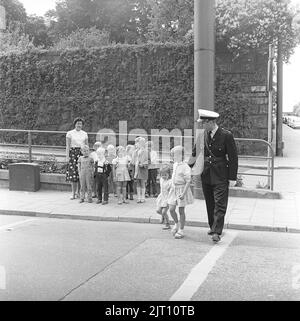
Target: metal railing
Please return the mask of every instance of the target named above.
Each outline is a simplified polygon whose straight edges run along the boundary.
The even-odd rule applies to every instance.
[[[243,173],[238,172],[238,174],[243,175],[255,176],[268,177],[268,185],[269,189],[274,190],[274,151],[270,143],[262,139],[239,138],[235,138],[235,141],[239,142],[252,142],[261,143],[268,147],[268,156],[239,155],[238,154],[239,159],[263,159],[267,161],[267,174],[263,174],[247,173],[243,172]],[[6,129],[0,129],[0,133],[3,132],[27,133],[27,144],[9,144],[5,143],[0,144],[0,146],[20,146],[28,148],[28,161],[32,163],[32,148],[35,147],[46,148],[65,149],[65,146],[34,145],[32,143],[32,134],[59,134],[66,135],[67,131],[55,131],[33,130],[28,130]],[[155,137],[160,138],[165,138],[169,139],[172,138],[182,140],[184,136],[162,135],[148,135],[152,137],[151,138]],[[100,134],[104,136],[114,135],[121,136],[123,135],[128,136],[127,133],[101,133]],[[88,132],[88,135],[99,135],[100,132]],[[167,151],[161,151],[161,157],[163,154],[167,155],[170,153]],[[185,139],[189,139],[193,140],[193,136],[185,136]]]
[[[270,154],[270,156],[263,156],[238,155],[239,158],[252,159],[263,159],[267,160],[267,168],[268,174],[263,174],[245,173],[237,173],[239,174],[253,176],[259,176],[268,177],[268,184],[269,188],[273,191],[274,187],[274,160],[275,154],[274,156],[274,151],[271,144],[265,140],[259,139],[239,138],[235,138],[235,141],[243,141],[254,142],[258,142],[262,143],[268,147],[268,155]]]

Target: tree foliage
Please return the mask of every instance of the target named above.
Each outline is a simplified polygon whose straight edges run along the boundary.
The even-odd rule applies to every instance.
[[[48,29],[45,23],[45,21],[43,17],[38,16],[34,15],[31,15],[27,17],[27,19],[25,28],[25,32],[29,37],[32,41],[32,42],[35,46],[39,47],[39,46],[47,48],[51,46],[53,44],[48,33]]]
[[[217,17],[216,22],[217,40],[225,40],[229,49],[238,54],[243,51],[247,51],[251,48],[256,48],[267,49],[269,44],[276,44],[280,36],[285,60],[288,60],[299,39],[297,27],[293,23],[293,19],[298,13],[289,6],[290,1],[282,0],[219,0],[217,2],[216,13]]]
[[[153,41],[177,41],[184,40],[184,37],[188,32],[191,28],[193,22],[194,16],[193,17],[194,9],[193,11],[194,0],[163,0],[159,1],[155,0],[147,0],[151,10],[150,22],[148,27],[148,31],[147,38]]]
[[[95,47],[99,47],[106,46],[111,44],[108,33],[104,31],[99,30],[94,27],[89,29],[80,29],[73,32],[69,35],[61,39],[52,47],[57,50],[76,49],[85,49]]]
[[[51,20],[51,32],[55,37],[60,36],[67,36],[72,32],[81,29],[86,29],[94,27],[100,30],[107,31],[110,35],[110,40],[120,43],[135,43],[139,38],[143,39],[148,24],[147,9],[147,4],[146,0],[64,0],[59,0],[56,5],[56,9],[46,13]]]
[[[300,116],[300,102],[298,102],[298,103],[294,105],[293,109],[293,113],[298,116]]]
[[[36,48],[33,43],[29,38],[29,36],[24,34],[20,29],[17,29],[9,31],[0,34],[0,55],[3,55],[9,53],[21,53],[27,51],[29,51],[35,48]]]
[[[26,19],[27,17],[25,9],[22,3],[21,3],[17,0],[0,0],[0,5],[2,5],[5,9],[6,13],[6,17],[7,29],[11,31],[11,30],[20,29],[20,27],[24,28],[26,23]]]
[[[298,26],[292,22],[298,12],[289,5],[290,1],[284,0],[216,0],[216,30],[217,42],[224,42],[234,55],[239,55],[242,51],[247,51],[251,48],[267,49],[269,44],[273,43],[276,44],[279,36],[281,37],[284,57],[287,61],[293,50],[299,41],[299,30]],[[148,38],[155,41],[163,41],[170,40],[185,41],[187,38],[193,40],[191,29],[191,25],[193,22],[194,0],[147,0],[151,7],[151,14],[148,34]]]
[[[74,38],[77,47],[83,30],[90,30],[91,34],[88,38],[93,44],[96,39],[95,29],[99,30],[99,44],[101,44],[104,34],[109,36],[109,41],[117,43],[174,42],[193,41],[194,0],[57,0],[55,9],[48,12],[45,17],[27,16],[23,6],[18,0],[0,0],[0,4],[4,5],[7,12],[8,30],[22,30],[29,38],[35,46],[42,46],[46,48],[54,44],[68,41],[70,46],[72,42],[69,37]],[[279,37],[282,44],[284,58],[287,62],[295,47],[300,41],[300,13],[290,5],[290,0],[216,0],[216,37],[217,43],[225,44],[230,51],[236,56],[253,48],[267,51],[268,45],[272,43],[277,44]],[[85,47],[88,43],[82,38],[83,43],[80,47]],[[45,24],[44,19],[48,20],[49,26]]]

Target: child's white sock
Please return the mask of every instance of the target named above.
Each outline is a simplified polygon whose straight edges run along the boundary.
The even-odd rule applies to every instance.
[[[141,188],[141,200],[145,200],[145,191],[146,189],[145,188]]]

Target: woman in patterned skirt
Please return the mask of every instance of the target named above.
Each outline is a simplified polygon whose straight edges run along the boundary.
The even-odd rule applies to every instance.
[[[66,137],[66,161],[68,162],[68,166],[66,174],[66,181],[71,182],[72,194],[71,198],[72,200],[79,196],[79,183],[78,164],[78,160],[81,155],[81,147],[84,145],[88,145],[88,136],[86,132],[82,130],[83,125],[85,121],[80,117],[74,119],[73,126],[74,124],[74,129],[67,132]]]

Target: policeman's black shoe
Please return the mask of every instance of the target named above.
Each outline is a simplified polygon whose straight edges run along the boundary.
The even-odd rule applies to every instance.
[[[212,238],[213,242],[217,243],[221,240],[220,236],[216,233],[215,232],[212,236]]]
[[[211,236],[214,234],[210,228],[209,231],[206,233]]]

